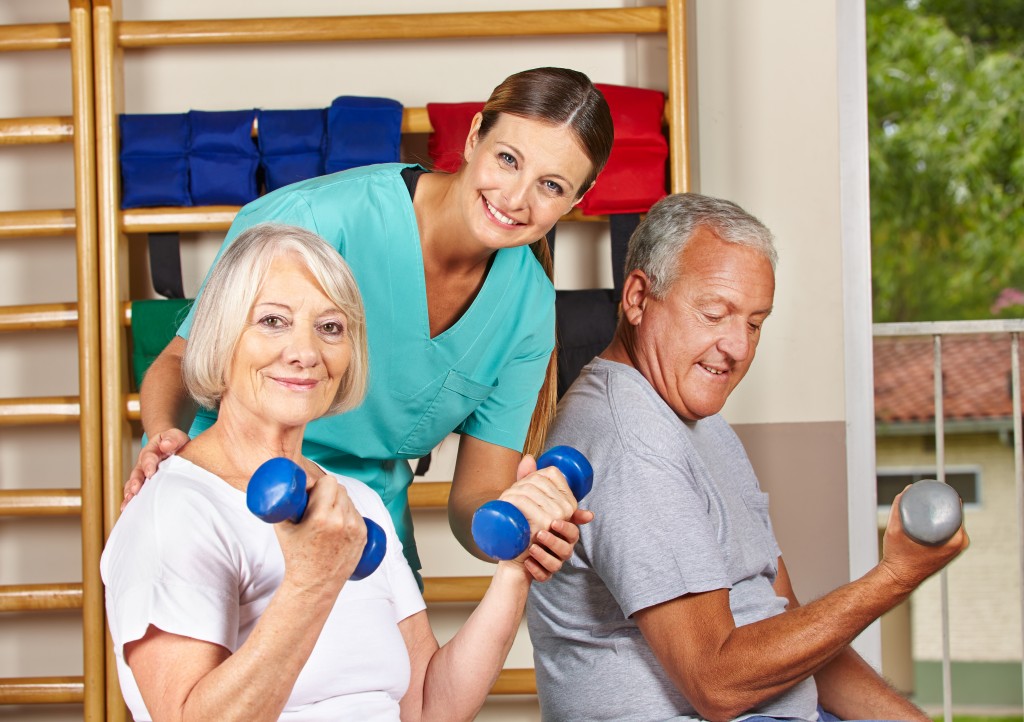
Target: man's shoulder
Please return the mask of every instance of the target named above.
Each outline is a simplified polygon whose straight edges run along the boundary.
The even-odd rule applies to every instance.
[[[586,366],[560,402],[551,434],[556,443],[582,443],[605,446],[605,453],[616,450],[624,454],[633,453],[658,454],[667,446],[675,446],[681,430],[681,422],[640,373],[631,367],[612,361],[596,358]]]

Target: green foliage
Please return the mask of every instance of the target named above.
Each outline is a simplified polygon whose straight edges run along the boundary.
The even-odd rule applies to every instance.
[[[868,2],[867,34],[874,305],[876,321],[917,321],[989,318],[999,293],[1008,287],[1024,288],[1024,63],[1020,55],[1002,50],[989,51],[950,30],[945,19],[924,12],[925,0],[919,4],[887,0]],[[1017,25],[1014,33],[1024,38],[1024,25]]]
[[[950,29],[957,34],[968,38],[972,43],[994,50],[1005,50],[1019,54],[1024,43],[1021,31],[1024,26],[1024,5],[1018,0],[920,0],[919,6],[924,12],[944,18]]]

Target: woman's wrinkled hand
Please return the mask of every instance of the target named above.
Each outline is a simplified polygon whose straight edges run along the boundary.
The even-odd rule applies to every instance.
[[[367,535],[366,523],[349,496],[347,490],[331,475],[323,475],[308,489],[309,497],[301,522],[282,521],[274,525],[285,561],[285,576],[296,588],[314,595],[325,594],[332,600],[356,568],[366,543]]]

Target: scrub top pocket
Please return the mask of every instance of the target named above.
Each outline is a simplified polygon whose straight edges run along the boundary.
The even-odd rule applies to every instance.
[[[450,370],[438,391],[427,407],[425,412],[397,452],[399,455],[422,456],[428,453],[450,433],[458,428],[494,390],[496,386],[481,383],[473,380],[454,370]]]

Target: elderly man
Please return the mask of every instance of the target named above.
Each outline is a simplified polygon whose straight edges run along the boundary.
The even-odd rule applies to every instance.
[[[691,193],[667,197],[653,207],[630,241],[617,335],[607,349],[587,366],[563,399],[548,443],[574,445],[591,458],[596,474],[593,490],[580,506],[594,511],[596,519],[584,528],[571,561],[552,582],[531,588],[528,615],[545,720],[729,720],[740,716],[808,720],[859,719],[928,720],[922,712],[889,687],[848,645],[867,625],[906,598],[915,587],[965,549],[969,541],[962,528],[946,545],[925,548],[903,534],[897,514],[890,515],[882,561],[866,575],[803,607],[797,601],[768,517],[768,504],[739,439],[718,413],[752,364],[761,330],[773,307],[775,251],[770,231],[735,204]]]

